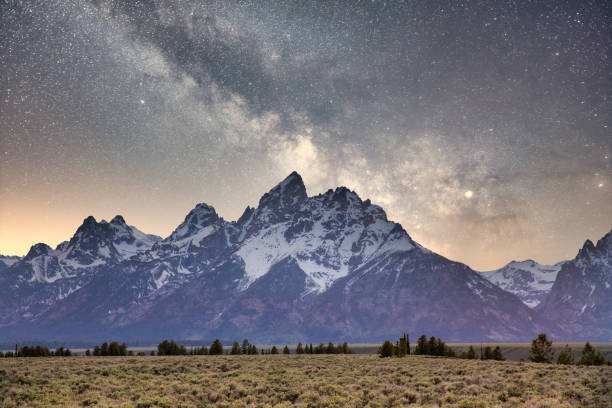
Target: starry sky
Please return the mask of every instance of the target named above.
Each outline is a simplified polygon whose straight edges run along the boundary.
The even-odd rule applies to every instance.
[[[552,263],[573,257],[586,238],[596,240],[612,229],[612,134],[610,126],[612,3],[605,1],[260,1],[2,0],[0,8],[0,254],[24,254],[36,241],[55,245],[69,238],[87,215],[108,220],[118,213],[143,231],[167,236],[198,201],[213,205],[224,219],[236,220],[247,205],[255,206],[261,196],[295,169],[302,175],[310,196],[343,184],[379,205],[417,241],[440,254],[482,270],[497,268],[514,259]]]

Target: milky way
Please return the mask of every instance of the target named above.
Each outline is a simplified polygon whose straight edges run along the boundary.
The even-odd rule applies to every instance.
[[[0,4],[0,252],[22,254],[36,241],[54,245],[68,238],[86,215],[109,219],[118,213],[144,231],[166,236],[198,201],[212,204],[225,219],[237,219],[247,205],[255,206],[260,196],[295,169],[302,175],[311,196],[342,184],[385,208],[390,219],[400,222],[415,240],[443,255],[481,269],[498,268],[511,259],[533,258],[546,264],[573,257],[584,239],[597,239],[612,228],[612,137],[610,122],[612,7],[607,1],[503,2],[459,1],[400,2],[278,1],[6,1]]]

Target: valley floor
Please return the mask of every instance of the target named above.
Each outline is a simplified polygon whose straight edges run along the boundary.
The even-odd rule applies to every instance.
[[[612,366],[591,367],[452,359],[415,356],[382,359],[371,355],[267,355],[261,356],[107,357],[0,358],[0,407],[79,407],[83,406],[122,407],[399,407],[405,406],[448,407],[612,407]]]

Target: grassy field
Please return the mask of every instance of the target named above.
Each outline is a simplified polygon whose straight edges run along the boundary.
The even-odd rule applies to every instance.
[[[301,355],[262,356],[107,357],[0,358],[0,407],[70,407],[91,406],[114,407],[393,407],[411,406],[490,407],[612,407],[612,367],[562,366],[530,363],[481,361],[412,356],[404,358],[383,359],[369,355]]]

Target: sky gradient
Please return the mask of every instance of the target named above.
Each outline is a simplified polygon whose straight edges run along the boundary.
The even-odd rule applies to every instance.
[[[302,175],[310,196],[344,184],[385,209],[389,218],[402,224],[413,239],[436,252],[480,270],[499,268],[511,260],[533,259],[544,264],[573,258],[585,239],[597,240],[612,228],[612,135],[610,124],[612,5],[605,1],[506,2],[448,1],[416,2],[344,1],[8,1],[0,5],[0,254],[24,254],[36,241],[55,245],[69,238],[87,215],[109,220],[117,213],[144,232],[167,236],[199,201],[213,205],[224,219],[236,220],[247,205],[256,206],[260,196],[295,169]]]

